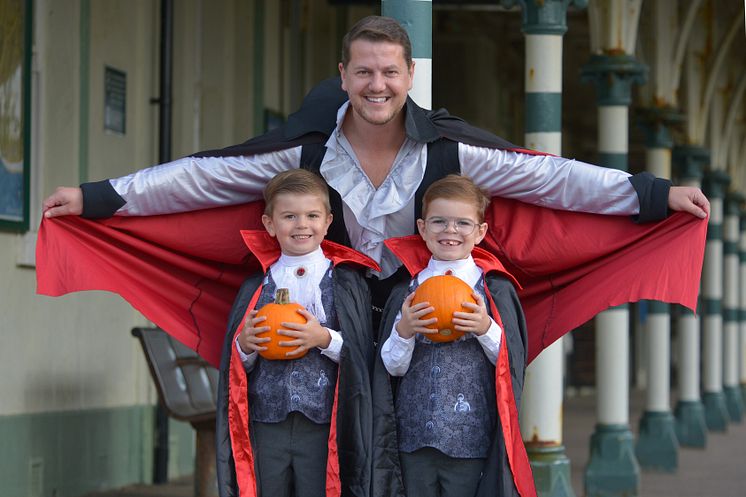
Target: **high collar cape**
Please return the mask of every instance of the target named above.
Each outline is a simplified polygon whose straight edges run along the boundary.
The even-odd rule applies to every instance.
[[[256,497],[258,491],[255,470],[255,458],[252,444],[247,374],[233,344],[249,312],[255,308],[262,286],[259,279],[254,278],[255,285],[243,286],[237,300],[248,304],[233,311],[230,322],[225,344],[221,368],[218,401],[218,470],[221,495],[240,495],[244,497]],[[368,305],[361,297],[357,296],[346,302],[336,302],[339,320],[345,335],[345,351],[340,358],[338,375],[344,375],[343,383],[337,377],[327,448],[326,497],[340,497],[344,488],[351,492],[359,485],[366,486],[363,482],[342,481],[343,476],[350,479],[349,471],[340,471],[340,466],[350,461],[340,461],[338,441],[345,453],[361,455],[364,451],[363,445],[355,435],[359,430],[349,429],[350,422],[364,424],[360,417],[349,414],[358,412],[359,407],[356,403],[369,398],[368,364],[364,358],[366,347],[371,347],[369,326],[359,321],[366,317],[365,309],[356,308],[351,302]],[[246,246],[261,264],[261,275],[266,274],[272,264],[279,259],[281,252],[276,239],[263,230],[242,230],[241,234]],[[347,247],[324,240],[321,245],[322,251],[335,267],[344,264],[363,269],[381,270],[374,260]],[[346,284],[335,279],[335,284],[344,287],[344,291],[334,295],[347,297],[347,292],[357,292]],[[359,392],[349,385],[361,385],[368,390]],[[353,476],[364,479],[368,471]],[[339,403],[340,391],[345,403],[340,407]],[[363,377],[361,382],[349,381],[357,377]],[[366,286],[361,279],[358,286]],[[231,443],[225,448],[227,439]]]
[[[168,215],[141,217],[114,217],[96,222],[72,216],[42,220],[37,243],[37,293],[53,296],[84,290],[104,290],[118,293],[152,321],[212,363],[218,365],[225,322],[230,304],[245,275],[259,268],[255,257],[248,252],[239,233],[241,229],[261,229],[262,202]],[[577,327],[607,307],[647,299],[680,304],[695,310],[703,258],[707,222],[679,212],[658,223],[636,225],[627,218],[552,210],[507,199],[493,198],[485,216],[490,228],[481,246],[498,258],[524,289],[520,293],[530,332],[529,360],[569,330]],[[335,125],[337,109],[345,99],[336,77],[313,89],[298,112],[290,116],[286,126],[232,147],[195,154],[201,156],[238,155],[283,149],[309,143],[323,143]],[[521,149],[442,111],[425,111],[408,99],[406,106],[406,126],[409,137],[424,142],[441,137],[493,148]]]
[[[510,302],[497,302],[491,292],[488,278],[494,274],[504,277],[517,287],[518,283],[493,254],[475,246],[471,253],[474,262],[484,273],[485,304],[490,308],[492,317],[500,328],[502,336],[500,348],[495,366],[495,399],[499,422],[492,447],[504,447],[505,458],[492,454],[485,461],[482,484],[477,491],[478,495],[489,494],[502,496],[508,484],[494,489],[489,484],[501,475],[510,475],[520,497],[536,497],[536,492],[531,467],[521,435],[516,397],[520,397],[526,363],[523,347],[508,351],[512,344],[522,344],[525,336],[519,320],[508,319],[505,323],[498,309],[498,305],[509,306]],[[385,445],[394,443],[389,433],[395,433],[396,422],[393,416],[395,401],[388,376],[379,354],[376,354],[374,386],[374,409],[383,414],[374,418],[374,436],[383,434],[374,443]],[[425,268],[430,260],[431,254],[422,238],[417,235],[388,239],[385,244],[402,262],[413,277]],[[384,457],[374,461],[374,467],[386,472],[384,478],[397,480],[401,470],[390,466],[398,464],[398,458]],[[373,492],[375,496],[403,494],[402,485],[397,488],[396,481],[386,485],[382,491]],[[391,331],[388,309],[383,314],[389,317],[381,331],[381,344],[387,339]],[[402,302],[393,298],[386,305],[399,309]],[[383,453],[395,452],[397,447],[393,447]],[[374,476],[374,482],[382,479]],[[514,386],[520,390],[514,392]]]

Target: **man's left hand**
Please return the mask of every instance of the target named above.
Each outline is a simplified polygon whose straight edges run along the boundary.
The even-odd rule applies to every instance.
[[[687,212],[697,217],[704,219],[710,214],[710,203],[702,191],[698,188],[694,187],[676,186],[672,186],[669,191],[668,202],[669,209],[673,211],[682,211]]]

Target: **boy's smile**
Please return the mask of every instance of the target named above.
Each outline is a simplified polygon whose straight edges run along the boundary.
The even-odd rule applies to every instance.
[[[270,235],[276,237],[283,253],[292,256],[305,255],[316,250],[326,235],[333,216],[328,212],[322,199],[316,195],[308,194],[288,194],[284,193],[277,195],[273,201],[272,216],[262,215],[262,222]]]
[[[417,223],[419,232],[435,260],[459,260],[467,258],[471,253],[473,247],[483,239],[486,233],[486,223],[479,223],[477,208],[472,203],[454,199],[436,198],[428,204],[425,220],[419,219]]]

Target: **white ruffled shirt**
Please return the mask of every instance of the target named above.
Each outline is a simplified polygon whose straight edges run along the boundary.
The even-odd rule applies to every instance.
[[[268,269],[278,288],[288,288],[291,300],[303,306],[321,322],[325,321],[326,317],[321,298],[320,284],[331,263],[319,246],[314,252],[300,256],[291,256],[284,254]],[[343,341],[342,335],[338,331],[327,328],[331,338],[330,345],[326,348],[319,347],[320,352],[338,364]],[[258,356],[257,352],[245,353],[241,348],[236,337],[236,349],[247,371],[252,370]],[[303,274],[300,278],[297,273],[299,268],[303,268]]]
[[[406,339],[401,337],[395,329],[402,316],[400,311],[395,320],[389,337],[384,343],[381,349],[381,356],[385,367],[391,376],[403,376],[408,370],[414,349],[416,336]],[[428,278],[448,273],[458,277],[474,288],[482,275],[482,270],[474,263],[474,259],[470,256],[465,259],[454,261],[442,261],[436,260],[431,257],[427,267],[417,275],[418,284],[422,284]],[[490,318],[491,323],[486,334],[479,336],[475,335],[490,362],[495,365],[500,347],[502,335],[502,330],[492,318]]]

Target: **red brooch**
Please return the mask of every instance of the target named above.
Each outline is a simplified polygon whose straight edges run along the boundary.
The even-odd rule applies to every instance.
[[[300,278],[306,275],[306,270],[305,268],[301,266],[302,267],[298,267],[295,272],[296,277]]]
[[[453,271],[451,269],[447,269],[449,270],[446,270],[444,274],[447,275],[453,275]]]

